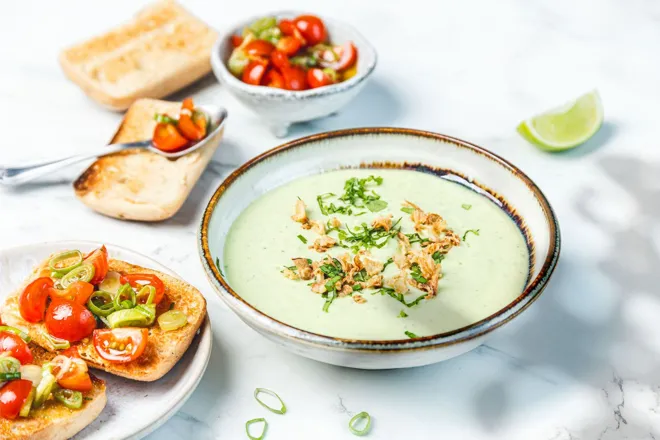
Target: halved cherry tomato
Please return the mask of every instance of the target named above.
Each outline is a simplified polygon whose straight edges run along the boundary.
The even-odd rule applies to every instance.
[[[61,351],[60,354],[71,358],[80,358],[80,355],[77,346],[72,346],[67,349]]]
[[[321,69],[317,68],[312,68],[307,71],[307,81],[310,88],[315,88],[324,86],[329,85],[334,83],[333,79],[325,72]]]
[[[311,15],[302,15],[294,19],[293,23],[300,32],[309,45],[312,46],[324,42],[327,37],[327,32],[323,21],[318,17]]]
[[[179,117],[178,129],[184,137],[192,141],[198,141],[204,138],[206,134],[206,127],[207,121],[205,116],[194,118],[195,112],[192,116],[182,112]]]
[[[154,130],[153,140],[152,140],[155,147],[162,151],[168,152],[172,152],[180,150],[186,147],[190,141],[182,136],[173,124],[158,123]]]
[[[284,88],[284,78],[279,72],[274,69],[269,69],[266,73],[263,79],[262,84],[269,87]]]
[[[111,362],[122,363],[130,362],[135,360],[141,356],[147,346],[148,332],[147,328],[142,328],[122,327],[124,328],[106,329],[95,330],[93,336],[93,343],[97,352],[102,358]]]
[[[31,381],[22,379],[12,380],[5,384],[0,390],[0,417],[13,420],[18,416],[23,405],[27,399],[33,385]]]
[[[57,338],[64,339],[70,342],[76,342],[90,335],[96,327],[96,320],[91,312],[85,307],[75,302],[64,299],[57,298],[52,300],[46,312],[45,321],[46,328],[49,334]]]
[[[346,69],[354,65],[357,59],[357,50],[354,45],[350,42],[346,42],[343,46],[337,46],[333,47],[333,51],[338,55],[339,59],[333,62],[321,61],[321,65],[331,68],[337,71],[341,71]]]
[[[158,304],[163,298],[165,290],[165,284],[156,275],[133,273],[133,274],[120,275],[120,282],[122,285],[128,283],[135,289],[139,291],[141,287],[148,284],[154,287],[156,291],[154,297],[154,304]]]
[[[89,298],[94,290],[94,286],[90,283],[82,281],[76,281],[63,290],[56,289],[54,288],[49,291],[52,298],[63,298],[77,303],[82,305],[86,305]]]
[[[73,355],[69,356],[66,354],[70,348],[65,352],[63,352],[61,356],[58,356],[53,359],[53,374],[58,377],[57,381],[59,386],[63,388],[84,392],[91,390],[93,385],[88,371],[87,364],[81,360],[77,352]],[[62,372],[61,370],[64,366],[65,361],[67,364],[67,372]],[[70,363],[63,357],[67,357],[71,359]]]
[[[232,35],[231,38],[231,42],[233,47],[239,47],[243,42],[244,38],[241,36],[236,35]]]
[[[95,269],[94,277],[89,282],[94,285],[101,283],[105,278],[107,274],[108,270],[108,253],[106,248],[103,246],[100,248],[95,250],[90,253],[85,257],[84,262],[94,265]]]
[[[290,56],[295,54],[301,47],[301,42],[296,38],[292,36],[284,36],[278,41],[276,46],[277,50],[282,52]]]
[[[286,36],[292,36],[296,38],[296,39],[300,41],[302,47],[307,46],[307,42],[300,31],[296,27],[292,20],[282,19],[278,25],[282,33]]]
[[[252,60],[247,66],[244,71],[242,75],[242,81],[248,84],[255,85],[260,85],[262,79],[265,73],[267,67],[267,63],[260,60]]]
[[[276,49],[271,55],[271,61],[274,66],[280,70],[284,69],[290,66],[289,58],[286,54]]]
[[[35,323],[42,321],[46,310],[46,304],[50,291],[54,285],[53,280],[49,277],[40,277],[33,281],[24,289],[19,298],[19,310],[22,317],[28,322]]]
[[[22,365],[31,363],[33,360],[33,356],[27,343],[19,336],[13,333],[7,332],[0,332],[0,353],[4,353],[18,360]]]
[[[246,45],[243,50],[247,56],[251,58],[256,57],[269,57],[271,53],[275,50],[275,46],[271,43],[267,41],[263,40],[253,40]]]
[[[307,88],[306,79],[306,75],[305,71],[301,68],[296,66],[291,66],[282,70],[282,74],[284,78],[285,88],[288,90],[304,90]]]

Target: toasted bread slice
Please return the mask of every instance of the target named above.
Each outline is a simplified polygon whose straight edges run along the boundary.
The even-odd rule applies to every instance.
[[[208,164],[220,141],[222,130],[214,135],[217,139],[210,139],[207,145],[187,155],[171,160],[152,152],[143,150],[132,150],[100,158],[89,167],[74,183],[74,189],[78,198],[89,207],[105,215],[122,219],[145,221],[160,221],[171,217],[178,211]],[[156,124],[154,113],[167,113],[173,116],[178,115],[182,103],[143,99],[132,105],[111,143],[132,142],[151,138]]]
[[[88,95],[101,104],[114,110],[125,110],[138,98],[162,98],[188,85],[210,72],[210,50],[218,34],[173,1],[163,0],[149,6],[138,13],[133,20],[97,37],[64,50],[60,56],[60,63],[66,75]]]
[[[165,296],[157,308],[157,317],[172,307],[185,313],[188,318],[188,325],[176,330],[167,332],[162,331],[156,322],[150,327],[147,346],[143,354],[135,361],[123,364],[108,362],[101,358],[94,347],[90,337],[72,345],[77,346],[81,358],[87,362],[90,367],[100,369],[116,375],[139,381],[154,381],[162,377],[174,366],[187,350],[206,316],[206,300],[197,289],[181,280],[163,273],[131,264],[119,260],[109,259],[109,270],[119,272],[123,274],[142,273],[157,275],[165,284]],[[30,323],[22,319],[18,306],[18,298],[26,285],[40,276],[46,276],[50,273],[47,268],[48,258],[33,271],[22,287],[6,300],[1,313],[3,323],[26,330],[34,343],[50,351],[56,351],[44,335],[46,331],[44,323]]]
[[[70,438],[90,424],[102,411],[106,404],[106,387],[104,381],[91,375],[93,389],[89,392],[85,393],[82,408],[75,410],[69,409],[52,398],[48,399],[40,409],[31,409],[29,417],[10,420],[0,418],[0,438],[4,439],[27,440],[64,440]],[[41,365],[51,359],[56,355],[37,346],[31,345],[32,353],[34,357],[34,364]]]

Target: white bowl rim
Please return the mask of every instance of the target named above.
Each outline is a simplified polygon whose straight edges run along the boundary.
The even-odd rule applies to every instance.
[[[442,134],[415,129],[386,127],[369,127],[331,131],[308,136],[275,147],[248,161],[229,175],[215,191],[205,209],[198,233],[198,246],[202,263],[208,278],[223,300],[243,319],[242,313],[253,322],[257,323],[266,331],[274,335],[313,345],[358,352],[395,352],[424,350],[453,345],[471,340],[491,332],[513,319],[521,313],[538,298],[545,288],[557,264],[560,254],[561,240],[558,220],[548,200],[538,186],[523,172],[505,159],[475,144]],[[537,276],[530,280],[522,293],[505,307],[479,321],[452,331],[411,339],[381,340],[369,340],[351,339],[327,336],[300,329],[271,317],[249,304],[231,288],[212,260],[208,239],[208,227],[215,207],[227,188],[235,182],[245,171],[267,159],[283,152],[317,142],[337,138],[362,135],[402,135],[422,137],[447,142],[485,157],[504,168],[524,183],[533,194],[541,207],[548,224],[549,246],[544,256],[543,264]]]
[[[362,71],[358,70],[355,76],[345,81],[322,87],[298,91],[288,90],[265,86],[258,86],[247,84],[235,77],[228,69],[220,51],[221,46],[238,30],[260,18],[270,16],[298,16],[308,13],[304,11],[283,10],[253,16],[242,20],[228,27],[229,31],[221,34],[214,44],[211,53],[211,61],[215,72],[219,73],[220,79],[231,86],[249,94],[268,95],[274,98],[278,97],[295,98],[310,98],[324,96],[341,92],[353,88],[368,78],[373,72],[377,63],[377,54],[375,49],[363,35],[353,26],[345,22],[329,17],[320,17],[324,22],[335,23],[347,28],[364,42],[363,46],[358,47],[358,57],[365,48],[371,56],[372,62]]]

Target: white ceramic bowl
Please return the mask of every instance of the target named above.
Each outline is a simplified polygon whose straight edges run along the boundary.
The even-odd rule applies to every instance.
[[[249,85],[237,78],[228,70],[226,63],[233,49],[230,39],[232,35],[241,34],[243,29],[258,18],[266,16],[274,16],[279,19],[292,18],[305,13],[300,11],[285,11],[273,13],[266,13],[244,20],[229,28],[226,34],[221,35],[214,45],[211,55],[211,62],[214,74],[236,98],[263,118],[277,137],[286,136],[290,124],[324,117],[336,112],[354,98],[363,87],[376,66],[377,57],[375,50],[359,32],[349,25],[327,17],[321,17],[327,28],[330,41],[337,44],[352,41],[358,51],[357,74],[348,80],[340,83],[315,89],[300,91],[292,91],[269,87]]]
[[[231,174],[218,188],[206,208],[200,229],[199,242],[202,263],[211,282],[221,297],[240,318],[256,331],[294,353],[331,364],[368,369],[402,368],[435,363],[461,354],[478,346],[497,329],[523,312],[543,291],[558,261],[560,246],[560,235],[557,220],[547,200],[538,187],[521,171],[507,161],[480,147],[448,136],[408,129],[378,128],[366,128],[330,132],[299,139],[271,150],[253,159]],[[508,212],[524,232],[531,250],[532,261],[529,280],[523,292],[508,305],[485,319],[456,330],[421,338],[394,340],[354,340],[324,336],[299,329],[274,319],[254,308],[241,298],[240,293],[233,290],[214,264],[217,258],[223,266],[226,234],[236,218],[249,204],[269,190],[301,177],[345,167],[370,167],[381,168],[385,166],[436,172],[488,196]]]

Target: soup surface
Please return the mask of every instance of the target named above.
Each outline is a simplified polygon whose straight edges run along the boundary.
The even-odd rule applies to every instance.
[[[323,335],[353,339],[401,339],[426,336],[453,330],[476,322],[494,313],[515,299],[524,289],[529,269],[529,252],[522,234],[515,222],[492,200],[455,182],[417,171],[384,169],[350,169],[333,171],[296,180],[266,193],[242,212],[233,224],[227,236],[224,252],[224,272],[232,288],[249,303],[269,316],[295,327]],[[357,260],[372,262],[369,274],[356,272],[362,266],[359,262],[351,269],[340,260],[346,261]],[[294,221],[292,214],[300,199],[306,206],[305,219]],[[291,262],[299,257],[313,263],[312,269],[301,269]],[[325,235],[331,238],[316,248],[310,248]],[[390,259],[395,260],[376,273],[372,270]],[[355,272],[352,281],[344,277],[349,272]],[[438,273],[439,281],[434,282],[430,273]],[[322,224],[326,232],[322,235],[316,222]],[[333,241],[335,245],[319,253]],[[314,268],[314,276],[306,279]]]

